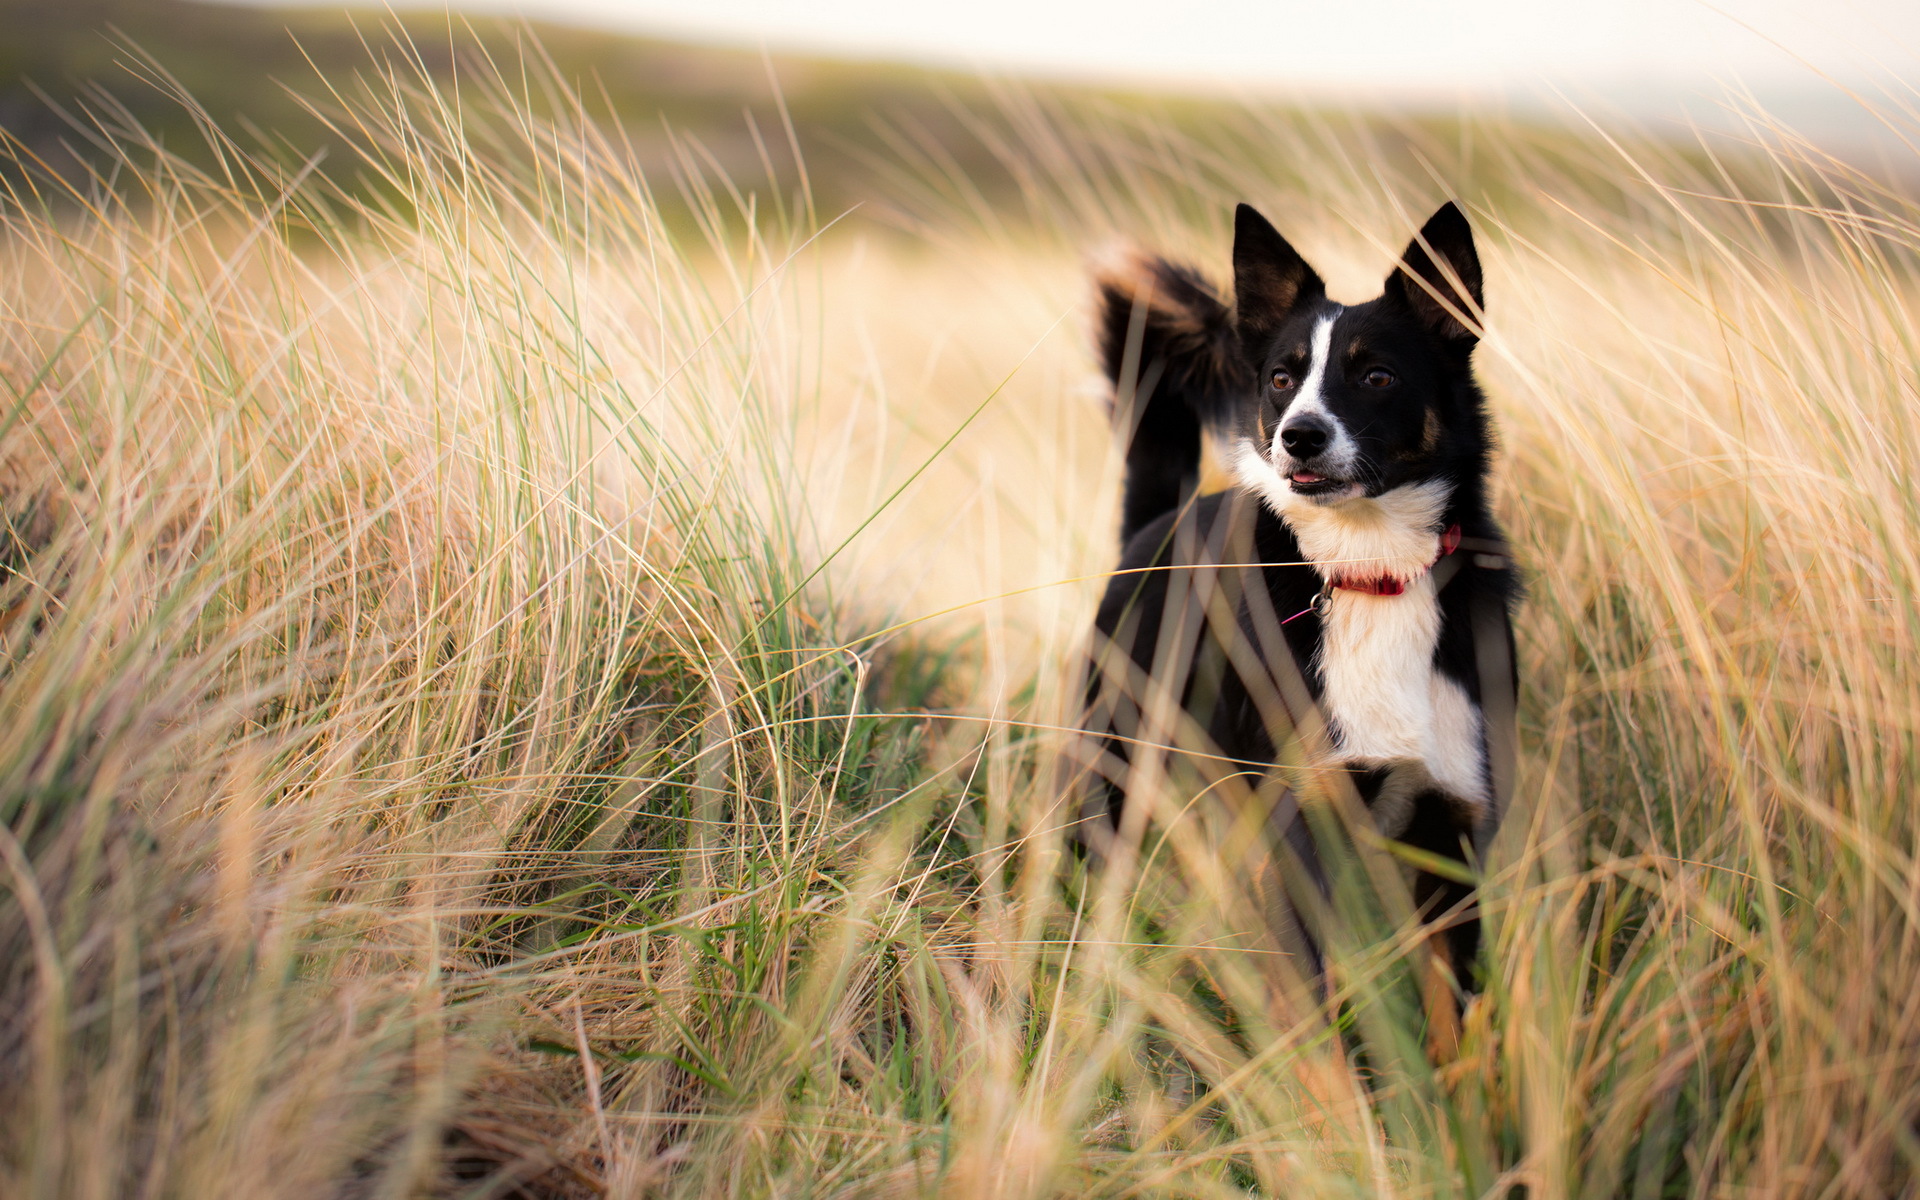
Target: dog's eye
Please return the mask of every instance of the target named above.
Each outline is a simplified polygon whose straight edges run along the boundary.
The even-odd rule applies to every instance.
[[[1362,381],[1363,386],[1377,389],[1390,387],[1397,382],[1396,377],[1390,372],[1383,369],[1374,369],[1363,376]]]
[[[1285,391],[1296,387],[1295,380],[1291,373],[1284,370],[1276,370],[1273,375],[1271,381],[1272,388],[1277,391]]]

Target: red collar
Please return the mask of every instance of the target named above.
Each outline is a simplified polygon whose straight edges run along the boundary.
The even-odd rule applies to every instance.
[[[1396,576],[1383,574],[1371,577],[1348,577],[1329,583],[1328,587],[1377,596],[1396,596],[1404,593],[1408,582]],[[1461,527],[1455,523],[1441,534],[1439,552],[1433,562],[1428,564],[1428,570],[1438,563],[1439,559],[1454,554],[1461,542]]]
[[[1398,596],[1406,591],[1406,581],[1390,575],[1350,579],[1326,583],[1307,608],[1281,621],[1282,626],[1315,611],[1324,614],[1327,601],[1334,589],[1347,590],[1375,596]],[[1462,535],[1460,526],[1456,524],[1441,533],[1439,552],[1426,569],[1430,570],[1442,558],[1453,554],[1461,544]]]

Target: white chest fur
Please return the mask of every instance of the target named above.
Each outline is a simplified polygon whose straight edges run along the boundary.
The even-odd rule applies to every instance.
[[[1335,589],[1322,616],[1322,644],[1318,664],[1323,684],[1323,704],[1332,725],[1337,755],[1343,762],[1373,766],[1410,758],[1423,763],[1434,781],[1458,798],[1480,806],[1488,799],[1479,714],[1462,688],[1433,667],[1441,615],[1431,572],[1414,579],[1400,596],[1377,596]]]
[[[1322,615],[1322,644],[1317,664],[1339,761],[1356,765],[1380,765],[1411,759],[1422,763],[1435,782],[1459,799],[1480,807],[1489,801],[1480,714],[1461,687],[1433,667],[1442,617],[1431,567],[1439,551],[1436,526],[1450,495],[1445,484],[1429,483],[1400,488],[1377,497],[1319,506],[1281,489],[1263,488],[1294,532],[1303,550],[1323,579],[1389,574],[1406,582],[1406,591],[1393,597],[1335,588]]]

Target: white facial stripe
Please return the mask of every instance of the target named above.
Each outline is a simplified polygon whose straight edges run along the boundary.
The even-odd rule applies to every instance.
[[[1268,455],[1284,474],[1292,460],[1281,441],[1280,431],[1293,416],[1312,413],[1326,421],[1334,431],[1331,443],[1318,457],[1317,468],[1338,474],[1350,472],[1358,456],[1358,448],[1344,424],[1325,407],[1323,396],[1326,375],[1331,361],[1331,342],[1333,327],[1344,310],[1341,306],[1335,305],[1318,319],[1310,336],[1308,372],[1297,393],[1277,422],[1268,449]]]
[[[1295,398],[1282,416],[1281,424],[1284,425],[1287,418],[1297,414],[1316,411],[1325,413],[1321,395],[1330,354],[1332,328],[1342,310],[1337,307],[1330,314],[1322,316],[1317,322],[1310,338],[1308,373]]]

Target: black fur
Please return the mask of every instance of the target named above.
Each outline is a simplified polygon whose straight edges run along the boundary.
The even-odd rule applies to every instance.
[[[1295,735],[1321,728],[1320,617],[1312,607],[1323,586],[1287,522],[1251,487],[1194,499],[1204,430],[1268,447],[1297,380],[1316,320],[1337,314],[1322,396],[1326,412],[1351,434],[1355,459],[1339,478],[1315,479],[1313,458],[1279,481],[1304,498],[1339,486],[1370,497],[1425,480],[1445,480],[1452,490],[1438,529],[1459,525],[1462,549],[1434,565],[1442,628],[1432,663],[1481,709],[1492,805],[1481,817],[1417,771],[1383,768],[1353,774],[1361,801],[1411,806],[1396,836],[1431,853],[1463,861],[1482,850],[1493,830],[1510,780],[1515,669],[1510,616],[1521,590],[1486,492],[1493,437],[1471,363],[1481,311],[1482,276],[1465,216],[1448,204],[1420,231],[1375,301],[1342,309],[1329,305],[1320,278],[1262,216],[1243,204],[1235,217],[1235,308],[1230,312],[1195,271],[1156,259],[1139,259],[1099,279],[1098,349],[1116,389],[1116,419],[1128,432],[1122,556],[1096,615],[1097,645],[1087,685],[1088,778],[1093,843],[1124,825],[1148,679],[1178,697],[1191,726],[1174,756],[1180,785],[1198,789],[1237,774],[1281,813],[1277,830],[1313,883],[1325,887],[1319,864],[1275,764]],[[1464,984],[1479,943],[1469,888],[1422,872],[1414,892],[1431,919],[1447,913],[1451,965]]]
[[[1128,431],[1121,536],[1123,546],[1150,520],[1179,506],[1197,483],[1201,458],[1202,422],[1222,419],[1249,382],[1232,329],[1230,310],[1197,273],[1160,259],[1138,258],[1098,278],[1099,302],[1098,346],[1105,371],[1115,387],[1114,421]]]

